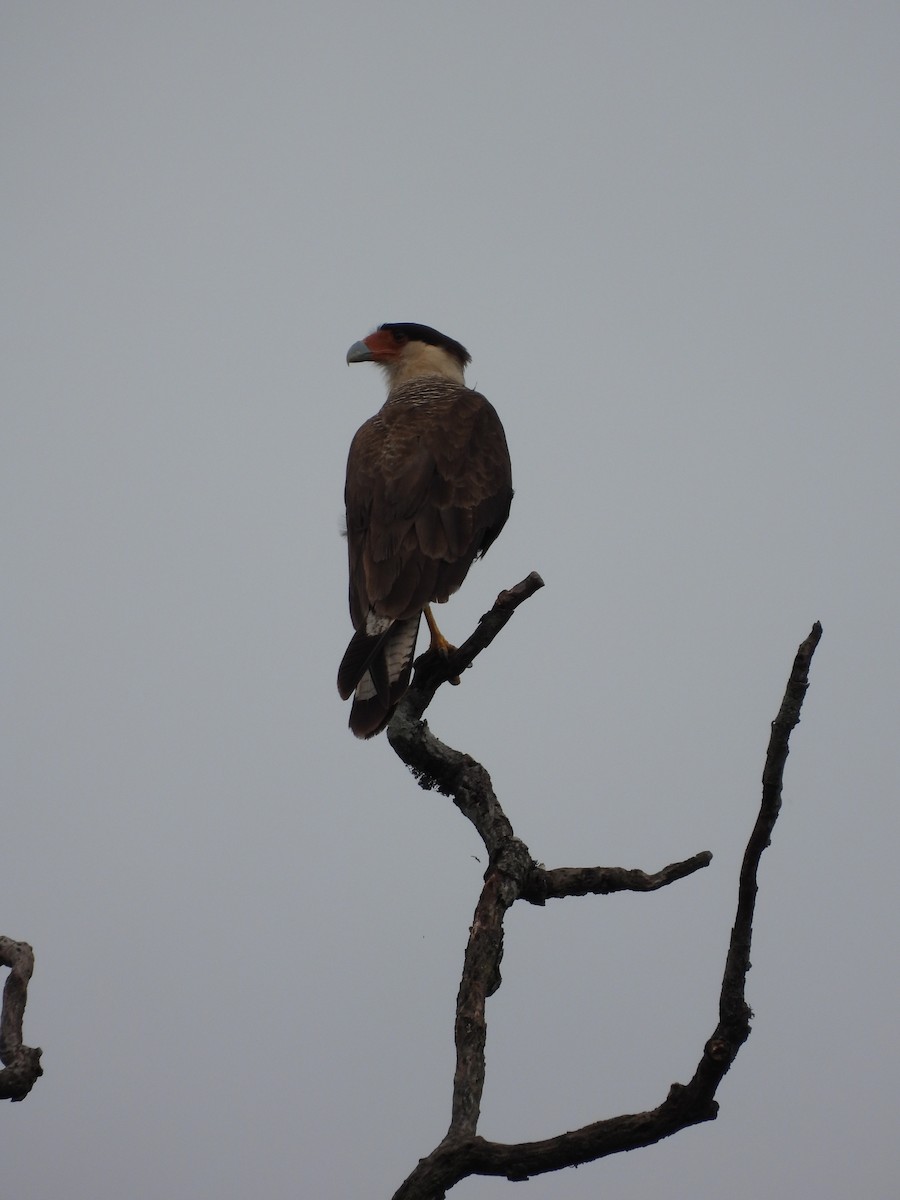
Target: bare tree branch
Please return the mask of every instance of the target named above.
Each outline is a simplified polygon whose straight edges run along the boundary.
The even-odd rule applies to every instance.
[[[4,987],[2,1010],[0,1014],[0,1060],[5,1066],[0,1072],[0,1099],[22,1101],[43,1073],[40,1065],[41,1049],[27,1047],[22,1044],[22,1030],[28,983],[33,973],[34,959],[32,946],[0,935],[0,965],[11,968]]]
[[[420,719],[441,684],[458,681],[460,675],[471,666],[478,655],[487,648],[511,618],[516,609],[545,584],[538,572],[532,572],[515,586],[499,594],[491,610],[482,616],[475,631],[462,645],[446,657],[429,650],[417,660],[414,679],[400,706],[409,718]]]
[[[440,1200],[458,1181],[475,1174],[524,1179],[654,1143],[692,1125],[716,1119],[715,1091],[750,1032],[750,1011],[744,997],[760,856],[769,841],[781,802],[782,781],[790,733],[799,721],[811,660],[823,632],[818,622],[797,653],[780,710],[773,724],[764,773],[762,806],[746,851],[740,877],[738,907],[723,975],[718,1026],[705,1046],[695,1074],[687,1085],[673,1084],[663,1102],[654,1109],[596,1122],[542,1141],[514,1144],[489,1142],[476,1134],[485,1074],[486,1000],[500,985],[504,916],[518,898],[540,905],[550,898],[627,890],[651,892],[706,867],[712,856],[705,851],[655,872],[598,867],[546,869],[516,836],[493,790],[488,771],[474,759],[438,741],[421,718],[438,688],[467,668],[503,627],[515,609],[541,586],[540,576],[533,574],[500,597],[468,641],[446,660],[430,654],[419,660],[413,683],[388,727],[389,742],[426,790],[435,789],[451,797],[485,842],[490,860],[471,928],[457,1003],[455,1037],[457,1053],[450,1126],[442,1142],[418,1164],[395,1194],[394,1200]]]
[[[763,786],[761,807],[745,851],[739,879],[738,904],[722,982],[719,1025],[707,1045],[707,1051],[689,1087],[705,1082],[715,1089],[735,1058],[740,1047],[749,1035],[751,1011],[743,995],[749,969],[753,919],[757,889],[757,869],[763,852],[768,845],[781,807],[783,774],[789,750],[790,734],[799,722],[801,709],[809,683],[809,671],[812,658],[822,636],[822,625],[816,621],[807,639],[799,646],[779,711],[772,725],[762,780]]]
[[[712,859],[712,854],[705,850],[686,860],[670,864],[652,875],[637,869],[603,867],[559,868],[551,870],[539,867],[534,870],[520,898],[542,905],[546,899],[593,894],[609,894],[621,891],[647,892],[656,890],[708,866]]]

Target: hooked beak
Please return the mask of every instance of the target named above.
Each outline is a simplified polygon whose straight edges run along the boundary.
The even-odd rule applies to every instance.
[[[370,361],[374,358],[373,353],[365,341],[360,340],[354,343],[349,349],[346,356],[346,360],[348,364]]]

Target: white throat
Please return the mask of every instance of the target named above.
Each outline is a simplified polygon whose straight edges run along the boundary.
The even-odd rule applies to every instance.
[[[411,342],[406,344],[398,357],[391,361],[381,364],[386,372],[390,389],[421,376],[441,376],[461,385],[465,383],[463,369],[457,360],[443,348],[420,342]]]

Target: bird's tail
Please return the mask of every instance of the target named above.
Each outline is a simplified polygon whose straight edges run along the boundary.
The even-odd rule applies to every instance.
[[[411,618],[395,621],[384,633],[372,636],[362,632],[355,633],[348,646],[338,671],[338,691],[344,700],[354,695],[349,721],[350,730],[359,738],[370,738],[385,728],[396,706],[408,688],[421,613]]]

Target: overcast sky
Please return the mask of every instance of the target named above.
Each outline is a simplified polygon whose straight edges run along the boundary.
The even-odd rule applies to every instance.
[[[475,1178],[453,1192],[460,1200],[594,1198],[893,1197],[898,1171],[897,961],[900,266],[900,7],[890,3],[330,3],[8,0],[0,6],[2,149],[2,847],[0,933],[32,943],[37,954],[24,1040],[44,1048],[45,1074],[26,1101],[0,1111],[0,1192],[13,1200],[336,1200],[388,1197],[449,1124],[455,991],[485,859],[476,835],[447,799],[421,793],[384,741],[355,741],[334,680],[350,631],[341,525],[344,463],[352,433],[383,401],[379,372],[344,362],[347,347],[382,321],[426,321],[466,344],[475,359],[468,377],[500,410],[512,450],[516,498],[506,531],[441,616],[450,640],[462,640],[499,591],[536,568],[547,581],[457,689],[444,689],[429,715],[436,733],[485,762],[516,831],[544,864],[658,867],[708,848],[712,866],[659,894],[570,900],[510,912],[501,991],[489,1001],[484,1136],[522,1141],[660,1103],[673,1080],[687,1081],[713,1028],[742,851],[756,812],[766,742],[796,647],[819,618],[825,631],[785,776],[785,806],[763,866],[749,994],[754,1031],[720,1090],[721,1117],[654,1148],[519,1185]]]

